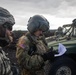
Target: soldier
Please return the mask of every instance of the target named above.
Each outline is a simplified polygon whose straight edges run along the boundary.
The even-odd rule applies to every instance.
[[[6,54],[3,50],[3,48],[9,44],[9,43],[13,41],[13,38],[11,36],[12,31],[11,33],[12,29],[12,27],[15,23],[14,17],[11,15],[9,11],[1,7],[0,8],[0,75],[13,75],[13,73],[11,69],[11,64],[9,59],[6,55]]]
[[[44,72],[43,66],[44,67],[46,61],[50,59],[53,59],[54,57],[54,53],[50,50],[49,49],[44,37],[43,32],[47,31],[48,29],[49,31],[49,23],[46,18],[41,15],[36,15],[32,17],[29,19],[27,26],[28,32],[29,33],[27,33],[21,37],[20,37],[18,42],[17,45],[16,57],[21,69],[21,75],[42,75],[46,74]]]

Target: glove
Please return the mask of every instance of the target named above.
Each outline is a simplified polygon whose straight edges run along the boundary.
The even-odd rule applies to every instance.
[[[53,47],[51,47],[51,49],[47,52],[40,56],[42,56],[44,60],[44,61],[52,59],[54,59],[54,57],[55,51],[53,51]]]

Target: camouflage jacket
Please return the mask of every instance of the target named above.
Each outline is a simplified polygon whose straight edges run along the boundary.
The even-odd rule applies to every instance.
[[[0,46],[0,75],[13,75],[12,71],[11,70],[10,62],[9,58],[6,57],[5,53]]]
[[[47,45],[43,42],[42,37],[38,38],[33,35],[32,35],[29,33],[25,35],[20,38],[17,45],[16,57],[18,62],[22,67],[23,65],[23,68],[31,70],[37,70],[41,68],[41,67],[44,62],[43,57],[42,59],[41,54],[44,54],[48,49]]]

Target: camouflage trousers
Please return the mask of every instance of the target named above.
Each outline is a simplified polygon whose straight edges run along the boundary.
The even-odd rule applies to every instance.
[[[34,72],[24,69],[21,71],[21,75],[45,75],[44,69],[43,69],[36,71],[32,71]]]

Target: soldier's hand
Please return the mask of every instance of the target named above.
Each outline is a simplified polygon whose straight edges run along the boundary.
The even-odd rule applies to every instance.
[[[51,47],[48,52],[47,52],[40,56],[42,56],[44,60],[44,61],[54,59],[54,54],[55,54],[52,47]]]

